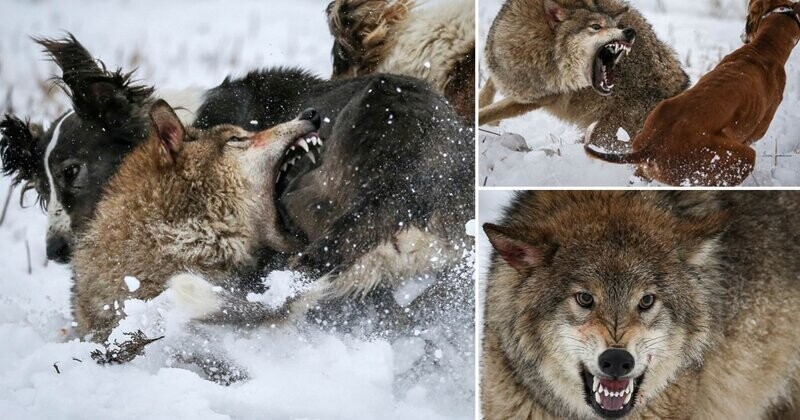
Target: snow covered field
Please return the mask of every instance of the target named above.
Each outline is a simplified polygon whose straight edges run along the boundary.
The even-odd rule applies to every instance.
[[[479,173],[481,186],[649,186],[643,181],[633,176],[633,169],[626,165],[615,165],[588,159],[580,142],[582,134],[574,127],[555,118],[543,111],[535,111],[526,115],[504,121],[497,127],[483,127],[501,137],[480,131],[479,144],[480,158]],[[654,27],[659,38],[674,48],[693,82],[716,65],[721,58],[741,46],[740,35],[744,28],[747,0],[630,0],[630,4],[640,10]],[[757,160],[754,174],[745,181],[744,186],[800,186],[800,121],[797,117],[800,106],[800,52],[797,48],[787,64],[787,83],[783,101],[766,136],[756,144]],[[503,1],[499,0],[481,0],[479,4],[479,54],[483,53],[486,35]],[[481,86],[486,78],[485,63],[481,62]]]
[[[169,356],[171,348],[179,347],[186,323],[173,309],[169,294],[149,302],[129,301],[126,305],[128,317],[115,334],[141,327],[148,335],[167,334],[167,338],[149,345],[146,355],[124,365],[103,367],[93,363],[88,354],[99,345],[66,339],[62,330],[70,328],[70,269],[46,261],[44,242],[46,223],[44,214],[33,204],[34,193],[27,194],[24,209],[18,205],[19,189],[11,190],[9,179],[0,177],[0,242],[0,411],[2,419],[142,419],[465,419],[474,417],[474,349],[434,344],[435,365],[449,368],[416,371],[412,368],[426,353],[424,337],[436,344],[437,331],[427,331],[392,341],[332,333],[310,325],[281,328],[264,328],[245,335],[220,328],[208,330],[219,341],[215,344],[248,372],[250,379],[227,387],[202,379],[195,370],[178,364]],[[127,0],[65,0],[11,1],[3,2],[3,23],[0,27],[0,111],[11,112],[38,122],[50,121],[68,106],[65,95],[47,82],[57,72],[54,64],[44,61],[40,48],[29,39],[30,35],[57,37],[69,31],[109,67],[138,68],[137,77],[161,90],[216,87],[227,74],[240,75],[259,66],[296,65],[326,77],[330,71],[330,40],[323,13],[327,1]],[[465,255],[465,264],[470,264],[474,255]]]

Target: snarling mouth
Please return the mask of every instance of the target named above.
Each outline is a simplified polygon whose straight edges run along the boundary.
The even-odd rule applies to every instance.
[[[634,378],[620,378],[616,379],[594,376],[585,369],[583,369],[583,377],[586,395],[586,401],[599,415],[605,418],[619,418],[628,414],[633,408],[636,402],[636,397],[639,387],[644,375]]]
[[[300,136],[294,140],[286,150],[281,160],[278,164],[279,168],[275,181],[276,185],[276,198],[280,197],[294,181],[302,175],[315,168],[321,160],[323,141],[317,132],[311,132]]]
[[[598,51],[593,62],[592,75],[592,85],[598,93],[604,96],[609,95],[615,85],[615,78],[614,69],[622,57],[622,54],[628,55],[632,47],[632,43],[620,40],[615,40],[604,45]]]

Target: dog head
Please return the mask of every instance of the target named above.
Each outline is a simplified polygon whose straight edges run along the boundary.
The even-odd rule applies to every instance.
[[[743,43],[749,43],[757,33],[761,23],[766,15],[781,7],[785,7],[788,11],[783,13],[794,13],[793,17],[797,20],[797,16],[800,11],[800,3],[793,3],[788,0],[750,0],[745,29],[741,37]],[[800,19],[797,23],[800,24]]]
[[[501,226],[487,224],[484,228],[499,258],[495,260],[489,280],[490,294],[487,303],[487,318],[501,329],[502,347],[522,382],[538,377],[538,382],[527,385],[555,405],[569,408],[575,417],[598,415],[607,418],[621,417],[658,395],[683,367],[699,361],[707,344],[712,314],[708,303],[715,298],[716,290],[703,279],[709,267],[713,266],[715,238],[723,227],[724,215],[715,209],[706,209],[703,200],[712,198],[701,194],[683,196],[673,201],[669,197],[638,193],[552,192],[518,197],[519,212],[508,215]],[[542,383],[550,388],[542,394]]]
[[[565,0],[545,0],[543,4],[545,17],[555,36],[554,47],[556,59],[566,80],[571,80],[574,85],[568,88],[577,89],[591,86],[601,95],[610,95],[615,84],[615,67],[622,58],[623,53],[628,54],[632,48],[636,35],[636,31],[619,23],[622,16],[628,11],[627,7],[616,5],[600,5],[591,0],[578,4],[565,5]]]
[[[296,119],[259,132],[249,132],[233,125],[221,125],[205,130],[184,127],[172,108],[162,99],[153,104],[150,115],[152,121],[151,134],[144,148],[136,151],[124,164],[124,174],[143,174],[150,182],[141,181],[141,185],[152,185],[153,189],[169,191],[169,199],[158,206],[195,209],[208,217],[223,214],[227,215],[224,222],[230,225],[239,222],[248,223],[255,245],[281,252],[295,251],[300,245],[292,240],[292,236],[285,234],[279,221],[278,200],[282,179],[301,158],[313,160],[317,148],[322,145],[317,132],[321,122],[318,113],[312,109],[305,110]]]
[[[48,215],[47,252],[48,258],[60,262],[68,262],[71,256],[75,232],[80,231],[92,215],[103,186],[126,154],[145,137],[148,121],[144,107],[153,92],[152,88],[131,84],[131,75],[120,71],[110,72],[92,58],[89,52],[72,36],[58,40],[41,38],[36,40],[62,71],[62,76],[55,80],[71,98],[73,108],[50,125],[50,129],[45,132],[38,126],[25,123],[13,116],[6,116],[0,127],[4,128],[0,144],[4,174],[14,176],[14,182],[25,182],[26,189],[35,188]]]

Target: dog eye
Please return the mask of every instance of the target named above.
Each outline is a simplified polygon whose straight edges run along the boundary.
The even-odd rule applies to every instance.
[[[589,308],[593,305],[594,300],[592,295],[590,293],[584,292],[580,292],[575,295],[576,302],[582,307]]]
[[[602,28],[602,26],[598,24],[593,24],[589,27],[595,31],[600,31]]]
[[[647,294],[642,297],[638,305],[641,310],[645,311],[651,308],[655,302],[655,296],[652,294]]]
[[[80,173],[81,165],[76,164],[66,167],[63,171],[63,177],[66,184],[71,185],[74,183]]]

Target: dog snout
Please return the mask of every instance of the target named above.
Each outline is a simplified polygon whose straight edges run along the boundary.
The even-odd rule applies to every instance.
[[[321,127],[321,118],[318,112],[313,108],[308,108],[301,112],[298,118],[301,120],[305,120],[309,121],[314,125],[314,129],[317,130]]]
[[[636,30],[632,28],[627,28],[623,30],[623,35],[628,42],[632,42],[635,40],[636,34]]]
[[[627,350],[616,348],[611,348],[606,350],[599,356],[598,361],[601,372],[611,377],[617,378],[626,376],[632,372],[635,365],[635,361],[632,355]]]
[[[71,245],[69,240],[62,236],[47,237],[46,250],[47,258],[59,263],[65,263],[69,262],[71,255]]]

